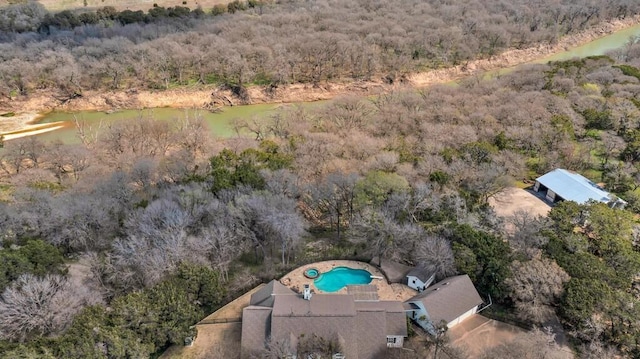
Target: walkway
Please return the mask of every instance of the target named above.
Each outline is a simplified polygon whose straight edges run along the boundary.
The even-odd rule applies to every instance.
[[[370,285],[375,285],[378,289],[378,296],[380,301],[391,300],[405,301],[416,295],[416,291],[405,285],[396,283],[389,284],[385,278],[384,274],[373,265],[363,262],[348,260],[332,260],[303,265],[283,276],[280,282],[300,293],[305,284],[310,284],[311,288],[316,292],[322,292],[315,287],[313,280],[305,277],[303,273],[306,269],[313,268],[317,269],[322,273],[341,266],[357,269],[363,269],[368,271],[374,276],[379,276],[384,279],[373,279]],[[347,289],[346,287],[334,293],[339,294],[347,294]]]

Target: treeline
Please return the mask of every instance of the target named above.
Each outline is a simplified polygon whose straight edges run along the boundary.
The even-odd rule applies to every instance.
[[[430,268],[441,278],[458,273],[468,273],[484,297],[490,293],[494,303],[529,325],[545,325],[558,314],[583,357],[638,356],[640,249],[637,236],[639,166],[636,137],[640,124],[639,44],[631,42],[612,55],[529,66],[492,79],[470,78],[454,86],[436,86],[417,92],[395,92],[372,99],[345,97],[318,108],[285,107],[265,121],[242,119],[235,123],[240,133],[252,135],[213,141],[196,113],[170,122],[143,117],[97,127],[77,122],[81,144],[44,143],[36,137],[7,141],[0,154],[3,184],[0,188],[0,221],[1,255],[18,264],[4,274],[4,291],[0,300],[0,338],[12,357],[26,354],[72,357],[121,357],[147,355],[192,335],[187,324],[223,302],[224,288],[232,292],[279,275],[303,263],[329,258],[385,258]],[[568,202],[555,206],[547,218],[535,218],[527,213],[517,213],[511,218],[498,218],[487,202],[517,180],[526,181],[558,166],[579,171],[629,201],[629,210],[611,209],[601,204],[576,205]],[[42,265],[35,249],[81,259],[91,270],[81,281],[73,280],[56,261]],[[209,291],[186,284],[191,279],[201,283],[197,273],[208,273],[205,282],[221,283]],[[43,299],[37,308],[22,305],[20,299],[38,294]],[[502,348],[504,357],[515,357],[514,348]],[[20,320],[7,315],[22,307]],[[214,299],[206,300],[193,293],[211,293]],[[180,321],[170,314],[182,312]]]
[[[170,13],[186,15],[186,8],[152,9],[146,14],[128,11],[117,14],[103,9],[83,16],[85,25],[70,12],[48,16],[50,25],[45,33],[29,32],[41,26],[29,19],[47,17],[33,4],[26,5],[23,10],[4,10],[4,28],[26,31],[21,33],[6,31],[0,33],[0,91],[2,102],[43,89],[79,96],[85,90],[133,88],[165,88],[193,83],[230,85],[240,87],[250,84],[271,85],[294,83],[316,83],[344,78],[357,79],[384,78],[390,82],[402,80],[403,75],[415,71],[461,64],[477,58],[488,58],[509,48],[523,48],[541,43],[553,43],[563,35],[582,30],[599,22],[633,16],[639,12],[640,4],[632,0],[620,0],[594,3],[584,0],[570,3],[544,0],[533,8],[525,0],[506,3],[499,1],[454,2],[398,0],[374,4],[352,0],[343,2],[291,2],[272,4],[233,2],[227,5],[227,15],[199,18],[195,9],[179,21],[171,21]],[[165,20],[146,23],[151,18]]]
[[[59,288],[72,286],[63,279],[46,276],[40,279],[33,277],[21,277],[12,288],[4,291],[0,308],[4,315],[19,312],[22,316],[12,315],[2,320],[3,325],[0,335],[21,340],[12,342],[0,342],[0,352],[7,358],[109,358],[150,357],[163,351],[170,345],[177,344],[184,345],[186,341],[193,341],[197,333],[192,325],[220,306],[226,291],[217,272],[203,266],[183,264],[171,275],[153,287],[119,297],[111,302],[108,308],[97,303],[83,308],[87,303],[76,299],[78,294]],[[63,308],[70,316],[61,328],[56,326],[62,318]],[[54,337],[39,337],[35,335],[46,335],[63,329],[65,334]],[[30,326],[29,337],[25,337],[25,325]],[[19,343],[29,340],[27,344]]]
[[[128,10],[118,11],[113,7],[109,6],[92,11],[81,10],[77,11],[68,10],[52,13],[47,10],[39,2],[28,2],[23,4],[10,5],[0,9],[0,31],[11,33],[38,32],[48,34],[52,31],[71,30],[77,27],[89,25],[100,25],[106,27],[112,26],[115,22],[123,25],[137,23],[152,23],[171,19],[200,18],[206,15],[200,7],[193,10],[187,7],[179,6],[166,8],[159,6],[154,6],[145,13],[141,10],[135,11]]]
[[[203,18],[209,16],[215,16],[255,8],[260,8],[272,3],[268,1],[254,0],[243,1],[235,0],[225,4],[215,5],[207,14],[202,8],[198,7],[193,10],[185,6],[163,7],[156,4],[146,12],[139,10],[135,11],[129,10],[118,11],[115,7],[107,6],[94,10],[67,10],[51,13],[40,3],[33,1],[10,5],[0,8],[0,31],[10,33],[39,32],[48,34],[52,31],[69,30],[82,26],[99,24],[106,27],[113,26],[114,22],[123,25],[139,23],[145,24],[178,19],[182,21],[189,18]]]

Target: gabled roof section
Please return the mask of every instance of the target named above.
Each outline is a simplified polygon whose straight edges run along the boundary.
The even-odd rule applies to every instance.
[[[276,295],[286,295],[297,296],[297,294],[287,287],[283,285],[277,280],[273,280],[262,288],[253,294],[251,296],[250,305],[253,306],[273,307],[274,303],[274,299]]]
[[[352,317],[356,315],[355,305],[354,299],[352,295],[336,294],[315,294],[308,300],[303,299],[301,296],[279,295],[273,307],[273,317],[283,316],[292,317]]]
[[[418,301],[422,302],[427,311],[432,322],[437,323],[443,320],[449,323],[471,309],[479,305],[483,302],[471,280],[468,275],[461,275],[447,278],[431,286],[421,293],[408,300],[407,302],[414,302]]]
[[[407,276],[412,276],[416,277],[422,281],[422,282],[426,283],[430,277],[435,273],[432,269],[426,267],[420,266],[421,267],[416,267],[407,273]]]
[[[612,200],[611,194],[600,187],[588,179],[579,174],[562,169],[556,169],[536,179],[540,183],[561,197],[566,200],[577,202],[579,204],[583,204],[591,200],[607,203]]]
[[[259,306],[248,306],[243,309],[242,321],[241,344],[241,353],[243,358],[251,357],[264,349],[266,340],[269,336],[271,321],[271,308]]]
[[[385,274],[389,282],[394,283],[406,283],[406,279],[407,273],[413,269],[413,267],[389,260],[383,258],[379,263],[377,258],[373,258],[370,263],[374,265],[379,267],[381,271]]]
[[[379,322],[375,325],[381,326],[385,326],[385,335],[408,336],[404,303],[397,301],[378,301],[376,302],[357,302],[355,303],[358,316],[360,316],[367,312],[379,313],[375,316]]]

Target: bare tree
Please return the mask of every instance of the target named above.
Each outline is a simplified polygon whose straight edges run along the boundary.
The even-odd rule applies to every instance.
[[[192,238],[189,245],[192,249],[193,253],[197,253],[196,255],[206,254],[210,264],[215,268],[220,271],[223,280],[228,281],[228,271],[231,264],[246,248],[246,242],[243,241],[242,233],[239,233],[229,224],[220,221],[211,226],[202,230],[200,234]]]
[[[509,237],[512,248],[528,256],[531,260],[549,240],[542,234],[542,230],[549,227],[548,219],[545,217],[534,217],[531,213],[521,210],[517,210],[507,221],[508,225],[512,226]]]
[[[268,191],[274,194],[281,195],[291,198],[296,198],[300,197],[302,189],[299,177],[293,172],[287,169],[282,169],[274,171],[266,169],[259,172],[265,180],[265,186]]]
[[[609,346],[596,339],[587,343],[583,344],[579,347],[580,358],[587,359],[613,359],[621,357],[621,353],[615,347]]]
[[[295,354],[295,349],[288,338],[280,340],[275,339],[271,337],[265,342],[265,349],[260,353],[255,353],[251,358],[260,359],[280,359],[289,357]]]
[[[361,214],[356,216],[349,231],[349,238],[356,243],[363,243],[374,256],[381,260],[383,257],[392,259],[399,260],[408,254],[407,251],[411,244],[419,242],[426,234],[422,227],[411,223],[400,223],[393,218],[390,214],[377,210],[366,210]]]
[[[450,242],[443,237],[431,235],[427,235],[414,244],[415,249],[412,253],[412,257],[419,265],[429,269],[433,273],[435,273],[438,280],[448,277],[457,273],[455,265],[454,257]]]
[[[355,198],[355,186],[359,176],[352,174],[345,175],[340,173],[333,173],[326,177],[322,182],[310,186],[308,200],[311,206],[317,210],[323,216],[328,217],[332,228],[334,224],[337,232],[337,238],[340,239],[343,222],[352,220],[355,210],[354,206]]]
[[[569,279],[569,275],[559,266],[554,261],[544,258],[536,258],[525,262],[513,261],[511,270],[513,274],[506,282],[511,291],[511,297],[515,304],[519,316],[524,319],[532,321],[536,323],[542,323],[548,319],[553,312],[552,307],[560,297],[564,290],[564,285]]]
[[[240,210],[238,218],[251,233],[249,237],[254,243],[256,247],[261,249],[263,256],[266,256],[266,250],[269,245],[280,244],[281,258],[281,263],[286,264],[292,253],[292,250],[300,240],[305,230],[303,217],[296,210],[296,205],[295,201],[282,195],[262,194],[255,193],[251,195],[240,197],[237,201],[237,205]]]
[[[19,138],[5,143],[3,151],[0,154],[0,168],[8,175],[19,174],[23,169],[34,167],[38,167],[43,152],[42,145],[38,140],[26,138]]]
[[[73,287],[64,277],[57,275],[49,275],[39,278],[29,274],[25,274],[20,277],[5,290],[0,299],[0,337],[4,339],[24,341],[31,335],[46,335],[58,332],[66,327],[71,321],[76,313],[81,310],[84,305],[93,304],[97,301],[87,293]]]

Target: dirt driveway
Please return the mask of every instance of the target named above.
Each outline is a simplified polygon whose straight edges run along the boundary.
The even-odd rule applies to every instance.
[[[469,358],[476,358],[483,354],[486,350],[502,345],[508,344],[521,335],[527,335],[527,331],[521,328],[502,322],[490,319],[478,314],[477,313],[460,324],[449,330],[448,333],[452,346],[463,349]],[[561,346],[551,351],[552,358],[573,359],[574,355],[569,347],[561,344]]]
[[[476,314],[449,330],[448,333],[451,343],[454,347],[463,348],[470,358],[474,358],[478,357],[486,350],[508,342],[514,339],[519,334],[527,332],[520,328],[504,323],[489,319],[480,315]]]
[[[493,208],[498,216],[503,217],[511,217],[516,211],[521,210],[528,212],[534,216],[546,216],[551,208],[544,200],[538,197],[532,192],[518,188],[512,187],[506,189],[494,197],[489,199],[489,203]]]

